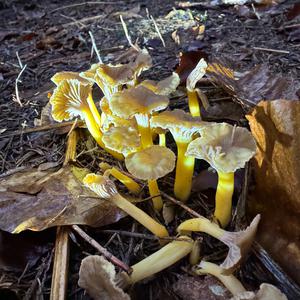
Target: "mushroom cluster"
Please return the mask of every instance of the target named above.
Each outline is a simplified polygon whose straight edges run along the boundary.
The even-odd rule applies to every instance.
[[[218,174],[218,184],[215,196],[215,208],[212,220],[202,217],[183,221],[177,229],[180,238],[166,245],[158,251],[132,267],[133,272],[126,276],[126,284],[132,284],[162,270],[190,253],[192,263],[199,262],[199,243],[193,240],[193,232],[203,232],[216,238],[229,247],[228,255],[221,265],[216,267],[204,261],[197,272],[215,274],[223,283],[234,282],[233,294],[244,292],[244,288],[233,278],[233,272],[237,269],[249,250],[255,235],[260,216],[255,218],[247,229],[237,232],[231,232],[224,230],[231,220],[232,214],[232,197],[234,189],[234,172],[246,164],[256,152],[256,144],[248,129],[225,123],[204,122],[201,118],[198,96],[197,81],[204,76],[208,65],[202,58],[188,77],[186,85],[189,112],[180,109],[170,110],[169,105],[169,95],[175,92],[180,82],[179,76],[175,73],[161,81],[144,80],[140,83],[139,76],[141,72],[151,67],[152,61],[147,50],[133,49],[127,64],[93,64],[90,69],[80,73],[70,72],[60,72],[51,77],[56,87],[50,99],[53,118],[59,122],[77,117],[84,120],[87,128],[99,146],[119,160],[124,160],[123,166],[125,171],[104,161],[100,165],[99,174],[89,173],[84,180],[85,186],[89,188],[100,198],[110,201],[159,238],[169,237],[168,229],[159,221],[159,213],[163,206],[163,202],[157,180],[164,177],[175,169],[174,196],[187,204],[190,197],[196,159],[206,160]],[[146,182],[158,219],[154,218],[131,202],[127,196],[120,193],[117,180],[122,183],[130,193],[139,196],[143,193],[142,182]],[[113,291],[118,299],[127,298],[112,279],[112,285],[106,281],[110,278],[115,278],[115,272],[100,259],[92,258],[93,264],[98,263],[107,269],[99,271],[106,279],[105,287],[100,289]],[[103,97],[97,104],[93,99],[92,92],[94,83],[102,90]],[[165,135],[170,132],[177,147],[177,157],[173,151],[171,144],[166,143]],[[80,285],[89,290],[89,281],[81,278]],[[82,270],[88,262],[84,260]],[[159,143],[155,138],[159,134]]]

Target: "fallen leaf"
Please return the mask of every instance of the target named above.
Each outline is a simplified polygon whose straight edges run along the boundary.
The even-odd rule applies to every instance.
[[[246,105],[251,106],[255,106],[260,100],[271,100],[282,99],[295,100],[299,99],[300,91],[300,83],[295,81],[291,78],[284,77],[277,75],[273,75],[269,70],[268,66],[264,64],[256,66],[250,71],[243,73],[236,73],[238,72],[231,73],[226,65],[221,62],[218,62],[214,64],[210,64],[210,66],[207,70],[207,76],[212,78],[219,84],[225,88],[227,92],[236,97],[240,101]]]
[[[247,115],[252,133],[255,137],[258,149],[255,159],[255,190],[249,195],[249,211],[250,215],[262,214],[262,219],[258,233],[258,241],[283,268],[300,285],[300,200],[299,196],[300,192],[300,142],[299,138],[300,134],[300,102],[296,101],[280,100],[275,101],[261,101],[254,109],[252,113]]]
[[[199,277],[193,277],[186,275],[184,275],[179,277],[178,281],[173,284],[172,289],[176,295],[178,295],[181,299],[198,300],[202,299],[209,300],[225,300],[231,298],[231,294],[216,278],[212,276]]]
[[[108,201],[100,199],[93,193],[83,186],[81,180],[90,170],[78,168],[73,166],[67,166],[56,172],[32,170],[15,174],[4,179],[0,180],[0,229],[10,232],[18,233],[27,229],[39,231],[49,227],[76,224],[82,224],[97,227],[109,224],[116,222],[125,215],[120,210]]]

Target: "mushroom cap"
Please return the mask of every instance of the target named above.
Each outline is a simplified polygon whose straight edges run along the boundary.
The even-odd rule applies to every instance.
[[[176,91],[177,88],[180,83],[180,79],[178,74],[174,72],[173,71],[172,75],[160,81],[146,80],[140,83],[140,85],[145,87],[149,89],[157,94],[161,95],[165,95],[167,96],[171,94],[172,92]]]
[[[105,199],[109,199],[110,198],[118,193],[117,189],[115,185],[108,177],[91,173],[85,176],[83,180],[84,185],[90,189],[100,197]]]
[[[109,105],[112,112],[118,116],[123,118],[128,119],[139,113],[144,114],[150,114],[156,111],[162,110],[166,108],[169,104],[169,100],[166,96],[158,95],[146,88],[142,86],[138,86],[119,92],[115,93],[109,101]]]
[[[135,128],[131,127],[124,126],[122,127],[112,127],[105,132],[103,134],[102,140],[106,147],[117,152],[124,154],[125,156],[130,153],[137,151],[140,146],[140,137],[137,130]]]
[[[152,59],[149,53],[146,49],[140,49],[131,64],[132,66],[136,71],[136,75],[139,76],[141,72],[150,68],[151,66],[152,68]]]
[[[155,180],[164,176],[169,173],[174,169],[175,165],[176,156],[172,151],[167,148],[162,146],[154,145],[138,152],[132,153],[128,155],[125,159],[125,164],[128,170],[131,174],[137,178],[144,180]]]
[[[251,223],[245,230],[237,232],[231,232],[225,231],[224,235],[219,239],[229,247],[229,251],[225,260],[220,266],[223,270],[222,274],[227,275],[232,274],[238,267],[249,251],[254,240],[260,219],[260,215],[257,215],[252,221]]]
[[[246,162],[250,160],[256,154],[256,143],[251,133],[246,128],[234,126],[226,123],[211,123],[211,125],[205,126],[201,131],[201,136],[190,143],[186,153],[187,156],[193,156],[199,159],[204,159],[214,168],[218,171],[225,173],[235,172],[238,168],[243,168]]]
[[[107,64],[109,65],[102,64],[97,68],[96,72],[99,78],[101,78],[102,82],[107,85],[114,86],[133,83],[131,82],[133,81],[135,74],[135,70],[129,65],[124,65],[120,64],[116,65]]]
[[[165,111],[157,115],[151,117],[150,122],[150,127],[157,127],[170,130],[176,140],[180,139],[184,139],[190,141],[193,134],[197,132],[201,132],[202,128],[206,126],[207,122],[203,122],[200,117],[193,117],[188,113],[180,109],[176,109],[172,111]]]
[[[198,63],[194,69],[192,71],[187,78],[186,82],[186,86],[189,91],[193,91],[195,88],[197,82],[205,75],[206,71],[207,65],[206,61],[202,58]]]
[[[96,72],[98,68],[101,64],[99,63],[95,63],[97,64],[92,64],[90,69],[83,72],[80,72],[79,75],[80,77],[85,79],[86,80],[87,80],[92,83],[94,83],[96,82],[95,78],[96,74]]]
[[[113,114],[112,113],[109,107],[109,103],[107,99],[103,97],[100,102],[100,107],[105,116],[100,120],[102,121],[101,126],[102,131],[108,131],[112,126],[119,127],[131,127],[135,128],[137,127],[136,120],[133,118],[128,120],[126,119],[121,118]]]
[[[116,281],[116,273],[114,265],[108,261],[102,256],[96,255],[90,255],[82,260],[79,272],[79,278],[78,285],[86,290],[89,295],[95,300],[129,300],[130,298],[122,289],[117,286]]]
[[[288,300],[288,299],[285,294],[282,293],[278,288],[273,285],[266,283],[262,283],[264,284],[261,284],[259,289],[256,294],[253,292],[248,292],[240,293],[231,298],[230,300]]]
[[[61,72],[57,72],[53,77],[52,75],[51,81],[57,85],[59,85],[60,82],[64,80],[72,79],[76,79],[78,80],[84,84],[88,84],[91,82],[88,80],[83,78],[78,74],[80,73],[74,72],[65,71]]]
[[[71,79],[60,82],[54,91],[50,99],[50,102],[52,106],[52,115],[53,119],[60,122],[64,120],[69,120],[77,116],[84,117],[82,109],[89,109],[87,99],[92,87],[88,84],[84,84],[80,81],[76,79]]]

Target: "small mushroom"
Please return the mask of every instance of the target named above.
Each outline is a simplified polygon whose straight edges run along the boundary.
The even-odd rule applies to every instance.
[[[146,278],[148,278],[176,263],[191,252],[193,245],[193,240],[186,236],[182,236],[163,247],[159,250],[131,267],[133,273],[127,274],[125,272],[115,275],[114,266],[104,258],[100,256],[88,256],[82,260],[79,275],[79,280],[78,284],[87,291],[90,296],[97,300],[103,299],[120,300],[129,299],[128,295],[124,293],[120,287],[125,288]]]
[[[233,296],[230,300],[287,300],[287,297],[276,287],[270,284],[265,283],[261,284],[259,289],[256,293],[251,291],[247,291],[239,280],[233,275],[222,275],[222,267],[210,262],[203,261],[197,266],[199,267],[193,271],[198,275],[203,274],[209,274],[214,276],[218,278],[223,284],[232,294]]]
[[[109,101],[109,105],[112,112],[118,116],[125,119],[129,119],[135,117],[138,125],[138,129],[141,136],[141,141],[143,148],[153,145],[152,138],[151,130],[149,124],[149,118],[152,113],[158,111],[165,109],[169,105],[169,100],[166,96],[158,95],[146,88],[142,86],[138,86],[121,92],[115,93]]]
[[[100,197],[109,200],[132,217],[150,231],[154,234],[159,237],[164,237],[168,236],[168,232],[164,226],[160,224],[143,211],[134,205],[119,194],[115,185],[109,178],[91,173],[85,176],[83,183]]]
[[[189,231],[203,232],[208,234],[221,241],[230,248],[229,249],[227,256],[224,261],[220,266],[222,269],[222,274],[228,275],[233,273],[237,269],[241,262],[245,257],[250,249],[255,236],[260,219],[260,215],[257,215],[253,220],[249,226],[244,230],[236,232],[232,232],[226,231],[220,227],[216,224],[203,217],[187,220],[180,224],[177,230],[179,233]]]
[[[225,123],[210,123],[212,124],[205,127],[201,130],[201,137],[198,138],[192,141],[187,148],[186,155],[206,160],[218,173],[218,184],[216,194],[216,200],[214,216],[223,227],[226,227],[230,221],[232,208],[232,197],[234,189],[234,172],[238,169],[244,167],[246,162],[250,160],[255,155],[256,149],[256,144],[254,139],[250,132],[245,128],[235,126]]]
[[[202,58],[195,67],[187,78],[186,83],[187,92],[189,109],[191,113],[191,115],[195,117],[199,117],[200,115],[200,108],[198,100],[198,95],[196,87],[195,89],[196,84],[205,74],[207,66],[207,64],[203,58]]]
[[[76,72],[68,72],[62,71],[64,72],[59,72],[54,75],[51,79],[57,86],[63,81],[66,80],[75,79],[79,81],[83,84],[86,85],[90,84],[92,83],[88,80],[83,78]],[[92,94],[92,89],[91,89],[87,99],[88,104],[96,122],[96,123],[100,124],[101,120],[100,115],[96,106],[93,99]]]
[[[89,131],[100,147],[105,148],[104,144],[102,140],[102,133],[99,126],[96,121],[89,105],[88,100],[89,95],[91,92],[91,85],[83,83],[76,79],[69,79],[61,82],[56,88],[50,99],[50,102],[52,106],[52,113],[53,119],[59,122],[65,120],[69,120],[75,117],[79,117],[84,120]],[[119,153],[109,150],[106,150],[118,159],[122,159],[122,157]]]
[[[177,73],[173,72],[172,75],[160,81],[146,80],[142,81],[139,85],[139,86],[143,86],[149,89],[155,93],[161,95],[169,96],[172,92],[176,91],[177,88],[180,83],[180,79]]]
[[[157,179],[162,177],[169,173],[174,169],[175,165],[175,154],[170,150],[168,148],[157,145],[155,145],[139,151],[129,154],[125,159],[125,164],[128,170],[131,174],[137,178],[148,181],[148,185],[150,196],[153,197],[152,202],[153,200],[154,207],[157,211],[161,210],[162,206],[162,200],[160,196],[158,196],[160,193],[157,183]]]
[[[187,156],[185,155],[188,145],[193,139],[194,134],[200,132],[207,122],[202,122],[200,118],[195,118],[182,110],[176,109],[172,111],[166,111],[151,117],[150,124],[152,128],[159,127],[157,128],[167,129],[171,132],[177,146],[177,158],[174,191],[175,196],[182,201],[186,201],[188,199],[191,192],[193,171],[194,171],[194,166],[195,158],[192,156]]]
[[[128,300],[130,299],[129,295],[124,292],[117,284],[115,266],[108,261],[102,256],[96,255],[90,255],[82,260],[79,272],[79,279],[78,284],[81,288],[85,289],[91,298],[95,300]]]
[[[111,175],[125,185],[128,189],[130,191],[135,194],[139,194],[141,191],[141,186],[137,183],[131,178],[118,169],[109,165],[108,163],[103,162],[99,164],[100,169],[104,172],[104,176],[110,177],[109,176]]]

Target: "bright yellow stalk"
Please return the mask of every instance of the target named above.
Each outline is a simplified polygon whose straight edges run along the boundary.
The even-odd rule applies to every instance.
[[[223,271],[221,267],[213,263],[202,261],[200,264],[201,269],[196,270],[194,271],[198,274],[210,274],[218,278],[230,292],[234,295],[239,295],[237,294],[242,293],[246,292],[246,290],[238,279],[233,275],[223,275],[222,272]]]
[[[160,135],[159,133],[159,144],[160,146],[164,146],[165,148],[166,144],[166,138],[165,133],[161,133]]]
[[[190,112],[193,117],[200,117],[201,115],[200,111],[200,107],[198,99],[198,96],[196,91],[191,91],[187,90],[188,102]]]
[[[174,188],[174,193],[176,197],[182,201],[187,201],[190,195],[192,184],[192,179],[194,170],[195,158],[190,156],[185,156],[186,151],[187,149],[188,143],[178,142],[176,142],[177,146],[177,155],[176,172]]]
[[[218,184],[215,199],[216,200],[215,207],[214,216],[221,225],[223,228],[227,226],[231,219],[232,207],[232,197],[234,189],[234,173],[226,173],[218,172]]]
[[[129,276],[129,280],[130,284],[133,284],[157,273],[172,265],[190,253],[193,247],[193,240],[185,235],[181,237],[182,241],[176,240],[168,244],[159,250],[138,263],[132,266],[132,272]]]
[[[102,163],[101,162],[100,167],[103,171],[105,171],[104,175],[110,175],[114,177],[122,183],[128,188],[128,190],[135,194],[139,194],[141,192],[141,188],[139,184],[137,183],[131,178],[123,173],[119,170],[114,167],[112,167],[108,164]]]
[[[93,100],[91,92],[88,96],[87,101],[91,111],[95,120],[95,121],[98,125],[99,127],[101,124],[101,118],[98,110]]]
[[[151,232],[157,236],[160,237],[166,237],[168,236],[168,232],[165,227],[156,221],[143,211],[124,198],[120,195],[119,194],[115,194],[110,198],[113,203],[132,217],[136,220]]]
[[[157,181],[155,180],[148,180],[148,183],[149,193],[151,197],[158,195],[160,195],[160,191],[158,187]],[[160,211],[162,209],[163,203],[161,196],[157,196],[157,197],[152,198],[154,208],[156,211]]]
[[[176,231],[180,232],[195,231],[202,232],[206,233],[218,239],[219,239],[224,235],[225,231],[216,224],[203,217],[199,217],[201,218],[195,218],[187,220],[180,224]]]
[[[144,149],[153,145],[152,135],[151,131],[149,127],[145,127],[139,124],[138,123],[138,128],[139,134],[140,132],[142,148]]]
[[[100,147],[104,149],[118,160],[122,160],[123,158],[122,154],[116,152],[112,150],[106,148],[102,140],[102,133],[100,129],[98,124],[97,124],[91,111],[89,110],[91,109],[87,109],[83,111],[84,115],[85,122],[87,127],[89,131]]]

